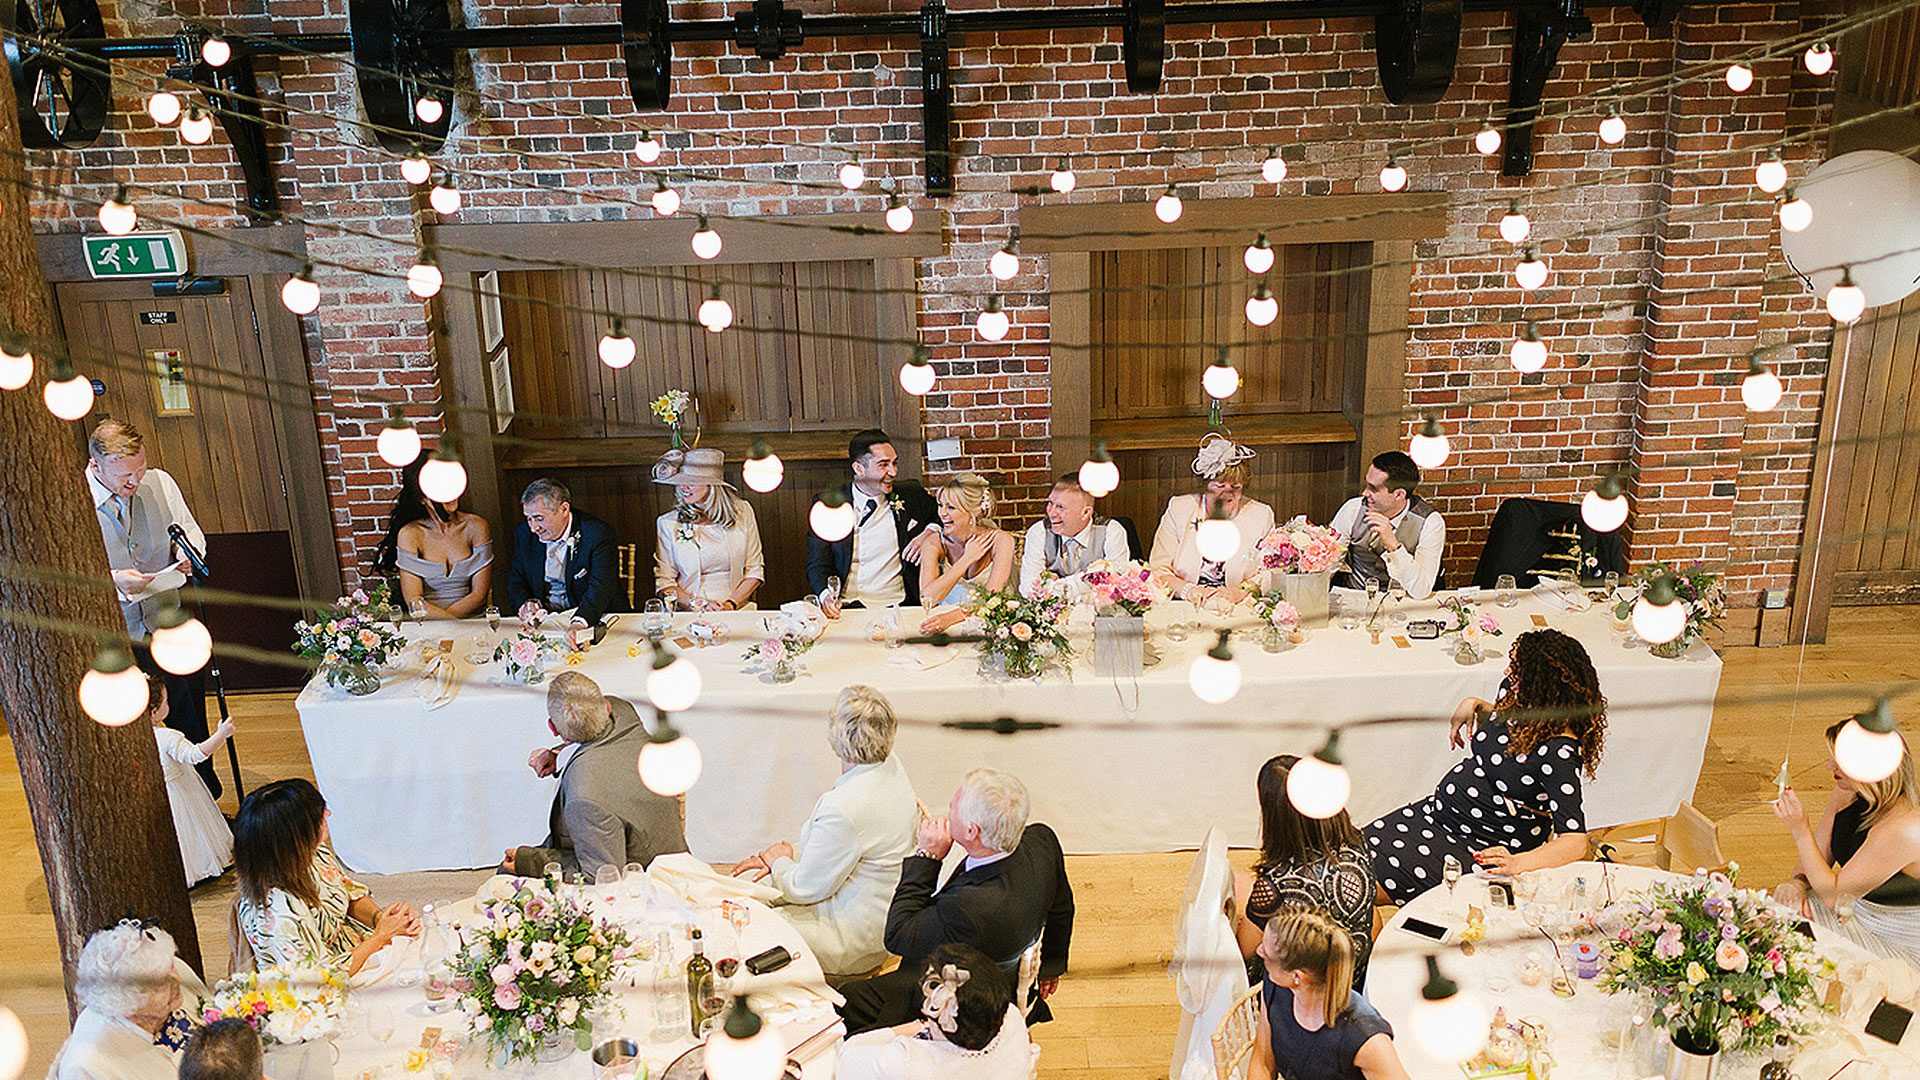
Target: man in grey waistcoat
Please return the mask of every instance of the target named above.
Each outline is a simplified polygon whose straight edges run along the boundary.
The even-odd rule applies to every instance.
[[[1043,572],[1050,571],[1069,584],[1070,593],[1077,587],[1079,576],[1095,562],[1124,563],[1132,558],[1124,527],[1118,521],[1095,517],[1094,498],[1081,487],[1076,474],[1068,473],[1057,480],[1046,503],[1046,520],[1034,523],[1026,532],[1018,584],[1023,594],[1030,594]]]
[[[1350,586],[1363,589],[1368,581],[1378,581],[1384,589],[1397,582],[1411,598],[1424,599],[1434,591],[1445,547],[1445,523],[1440,514],[1416,493],[1422,475],[1408,454],[1395,450],[1376,455],[1365,475],[1363,494],[1347,501],[1334,516],[1330,527],[1348,540],[1346,570]]]
[[[178,602],[177,589],[187,568],[185,558],[169,534],[170,526],[178,525],[199,552],[205,553],[205,536],[186,504],[178,483],[166,471],[148,466],[142,434],[129,422],[109,418],[100,422],[89,436],[86,476],[126,628],[143,669],[164,678],[170,703],[166,723],[197,743],[209,738],[205,699],[205,669],[183,677],[161,672],[152,662],[145,645],[160,611]],[[223,790],[217,773],[210,761],[196,767],[216,799]]]

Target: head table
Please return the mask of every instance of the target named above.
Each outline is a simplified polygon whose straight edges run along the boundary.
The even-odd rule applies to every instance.
[[[1527,924],[1520,910],[1490,907],[1486,880],[1470,873],[1452,889],[1438,885],[1399,910],[1381,931],[1369,961],[1365,996],[1394,1027],[1396,1049],[1412,1080],[1463,1080],[1461,1066],[1432,1058],[1411,1035],[1410,1019],[1427,978],[1424,958],[1437,953],[1443,973],[1488,1009],[1504,1008],[1509,1021],[1545,1021],[1554,1080],[1636,1080],[1661,1074],[1666,1034],[1649,1024],[1635,1031],[1631,996],[1606,994],[1594,979],[1575,979],[1573,997],[1557,998],[1545,977],[1530,986],[1520,975],[1529,960],[1539,963],[1550,977],[1556,962],[1554,943]],[[1863,1033],[1864,1020],[1883,995],[1912,1008],[1916,974],[1899,960],[1879,960],[1843,937],[1816,927],[1815,951],[1836,964],[1834,978],[1844,989],[1838,1010],[1807,1043],[1798,1048],[1791,1067],[1801,1080],[1883,1080],[1920,1076],[1920,1029],[1909,1033],[1900,1047]],[[1587,908],[1595,909],[1648,888],[1657,880],[1684,881],[1684,876],[1650,868],[1583,862],[1531,874],[1539,905],[1564,908],[1572,879],[1585,878],[1588,888]],[[1458,944],[1439,945],[1404,930],[1409,917],[1440,925],[1456,936],[1465,924],[1469,904],[1487,911],[1486,936],[1468,956]],[[1765,1055],[1730,1059],[1722,1078],[1755,1076]],[[1577,940],[1600,941],[1591,931]],[[1569,955],[1565,968],[1572,974],[1576,966]]]
[[[902,723],[895,748],[924,802],[940,807],[969,768],[988,764],[1013,772],[1031,789],[1033,818],[1051,823],[1070,853],[1146,852],[1192,848],[1216,824],[1236,847],[1258,842],[1255,773],[1274,753],[1310,754],[1324,742],[1326,723],[1417,716],[1428,722],[1359,728],[1343,733],[1339,748],[1354,779],[1351,812],[1358,823],[1426,794],[1460,755],[1447,745],[1445,718],[1468,695],[1493,699],[1513,636],[1543,624],[1580,638],[1592,656],[1610,706],[1605,758],[1584,799],[1593,826],[1668,814],[1693,794],[1722,664],[1702,643],[1677,660],[1623,647],[1601,607],[1572,613],[1527,592],[1514,607],[1479,604],[1503,629],[1480,664],[1456,664],[1446,639],[1405,641],[1405,624],[1390,621],[1377,645],[1365,629],[1314,628],[1305,642],[1278,654],[1263,651],[1258,628],[1236,634],[1232,648],[1244,678],[1239,694],[1221,706],[1203,705],[1188,686],[1188,667],[1214,643],[1219,619],[1180,602],[1160,604],[1145,619],[1156,662],[1136,678],[1102,677],[1093,671],[1090,609],[1074,612],[1076,656],[1068,670],[1036,680],[1006,681],[983,676],[972,645],[891,647],[882,637],[914,632],[923,611],[846,612],[804,656],[799,679],[780,685],[742,660],[747,645],[762,635],[763,613],[701,615],[729,630],[727,643],[686,649],[705,685],[697,704],[674,721],[702,749],[704,774],[685,798],[691,851],[714,862],[736,860],[795,833],[840,769],[825,740],[826,716],[842,686],[864,682],[886,693]],[[383,873],[496,865],[505,847],[543,840],[555,783],[529,771],[528,752],[555,742],[545,722],[544,687],[510,684],[498,662],[475,667],[465,661],[484,622],[408,623],[406,633],[419,644],[451,639],[457,671],[453,701],[434,710],[418,692],[422,653],[415,647],[378,692],[356,698],[315,678],[296,701],[317,783],[329,802],[334,848],[354,870]],[[645,709],[649,665],[637,617],[629,615],[574,664],[555,660],[548,671],[577,670]],[[1004,717],[1061,724],[1010,736],[941,726],[941,722]],[[1415,619],[1450,615],[1432,600],[1402,602],[1397,610]],[[1171,620],[1198,620],[1198,629],[1178,642],[1167,631]],[[669,641],[685,638],[694,615],[674,615]]]

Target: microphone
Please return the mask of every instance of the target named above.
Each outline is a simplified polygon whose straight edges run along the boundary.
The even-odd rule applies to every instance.
[[[210,574],[203,557],[192,544],[184,530],[178,523],[168,525],[168,534],[187,559],[198,578],[209,578]]]

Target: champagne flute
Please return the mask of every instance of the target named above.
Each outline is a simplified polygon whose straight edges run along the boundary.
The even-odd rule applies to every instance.
[[[842,589],[842,579],[837,576],[828,576],[825,588],[821,591],[819,599],[820,606],[825,607],[837,605]]]
[[[501,611],[496,605],[489,605],[485,608],[484,615],[490,632],[498,634],[501,623]]]
[[[1443,880],[1449,891],[1451,897],[1462,875],[1462,863],[1454,856],[1448,853],[1443,860]]]

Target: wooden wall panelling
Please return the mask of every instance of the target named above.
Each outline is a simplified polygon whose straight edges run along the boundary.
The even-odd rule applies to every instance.
[[[1915,404],[1920,398],[1920,321],[1920,299],[1911,296],[1898,309],[1891,360],[1894,370],[1891,376],[1901,387],[1897,408],[1890,410],[1891,421],[1881,432],[1889,440],[1886,446],[1899,448],[1890,486],[1876,484],[1873,498],[1884,506],[1875,516],[1876,526],[1883,531],[1877,569],[1907,571],[1918,569],[1914,534],[1916,473],[1920,471],[1920,433],[1915,433]]]
[[[898,365],[912,356],[910,345],[881,346],[865,361],[874,372],[881,428],[912,445],[911,452],[902,448],[902,456],[917,464],[923,460],[924,427],[922,401],[899,388]],[[914,259],[880,259],[873,262],[876,305],[873,322],[878,338],[901,342],[918,340],[917,268]]]
[[[1389,239],[1355,251],[1359,264],[1373,266],[1368,275],[1368,314],[1366,324],[1365,394],[1359,402],[1348,404],[1348,416],[1359,432],[1359,452],[1350,482],[1359,482],[1358,462],[1364,462],[1383,450],[1404,446],[1403,434],[1409,426],[1401,411],[1406,400],[1406,386],[1409,295],[1415,245],[1411,239]]]
[[[1848,500],[1856,444],[1839,439],[1840,418],[1857,416],[1867,380],[1868,327],[1856,324],[1837,327],[1823,390],[1822,412],[1809,493],[1810,520],[1802,535],[1796,575],[1789,643],[1820,643],[1826,640],[1835,566],[1840,561],[1841,547],[1828,539],[1839,534],[1849,513]]]
[[[1050,398],[1051,470],[1056,476],[1077,469],[1091,450],[1089,437],[1093,387],[1098,385],[1091,380],[1091,310],[1092,256],[1086,251],[1060,251],[1049,256],[1049,315],[1051,342],[1049,357]]]
[[[525,437],[531,425],[515,421],[503,436],[496,431],[496,407],[505,403],[493,402],[490,362],[482,346],[479,316],[480,291],[477,273],[458,278],[448,273],[449,282],[465,281],[468,291],[444,289],[429,312],[444,328],[434,339],[444,409],[451,408],[459,429],[459,451],[467,468],[468,484],[461,507],[488,519],[496,552],[495,570],[491,579],[494,599],[503,600],[514,527],[519,521],[518,488],[503,492],[499,465],[516,440]],[[511,335],[502,338],[514,370],[515,408],[527,407],[519,395],[520,370],[526,364]],[[515,291],[502,274],[498,284],[502,292]],[[503,295],[503,330],[507,326],[506,299]]]
[[[303,596],[324,603],[344,592],[334,536],[316,419],[311,397],[292,388],[306,385],[310,379],[301,321],[276,300],[287,274],[257,273],[248,277],[251,296],[265,300],[253,309],[260,336],[263,370],[278,385],[269,406],[274,422],[282,472],[286,480],[289,524],[297,574]],[[494,479],[491,469],[470,470],[470,492],[474,492],[475,473],[485,474],[483,496],[492,491]],[[486,404],[485,383],[481,380],[480,404]],[[467,356],[478,356],[477,345]]]
[[[1842,573],[1869,568],[1878,561],[1879,537],[1869,537],[1872,495],[1879,487],[1879,481],[1889,476],[1895,449],[1874,437],[1886,429],[1890,398],[1900,393],[1900,388],[1890,385],[1894,340],[1891,320],[1874,319],[1865,338],[1872,343],[1867,357],[1868,373],[1863,409],[1857,414],[1858,426],[1842,437],[1857,437],[1853,475],[1854,489],[1848,501],[1849,511],[1843,531],[1849,538],[1835,569]],[[1897,412],[1892,415],[1904,422]]]

